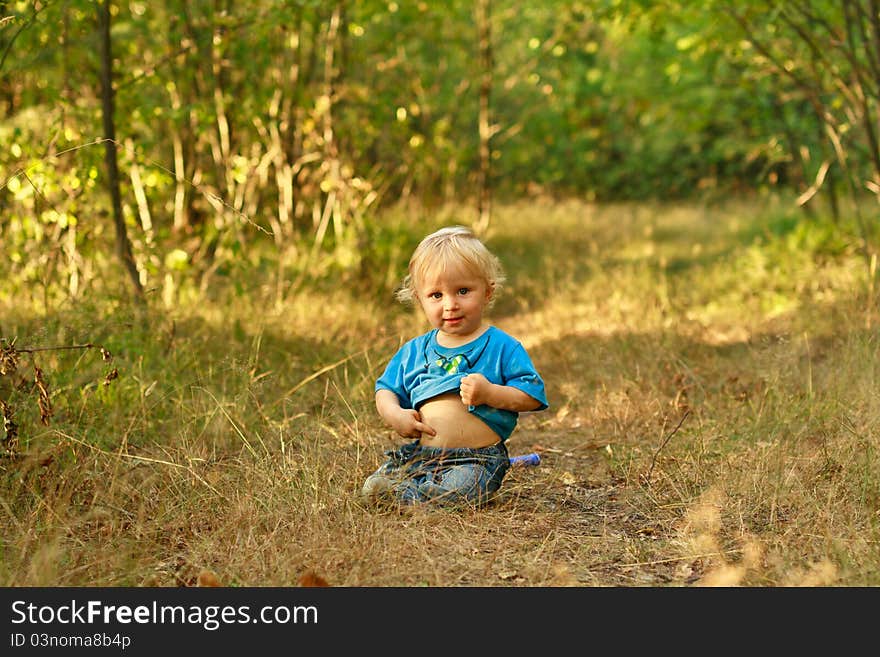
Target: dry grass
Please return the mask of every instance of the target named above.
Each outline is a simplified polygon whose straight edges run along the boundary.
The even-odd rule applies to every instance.
[[[308,572],[341,586],[795,586],[880,584],[879,340],[864,263],[849,247],[828,252],[768,227],[779,209],[729,205],[717,208],[535,204],[501,208],[488,239],[508,268],[510,287],[495,309],[495,323],[521,338],[547,380],[552,409],[523,417],[509,444],[512,454],[541,450],[542,466],[510,470],[499,499],[485,510],[370,508],[356,498],[361,483],[395,441],[379,421],[371,403],[373,381],[400,340],[423,328],[418,318],[394,306],[390,294],[303,291],[284,299],[271,284],[233,300],[220,294],[140,319],[124,307],[9,320],[2,328],[18,336],[18,346],[90,339],[112,348],[121,377],[110,386],[95,385],[101,370],[84,355],[48,352],[40,364],[55,379],[53,423],[44,428],[25,407],[26,395],[6,381],[0,391],[17,404],[23,455],[2,462],[0,585],[194,585],[215,580],[230,586],[294,586]]]

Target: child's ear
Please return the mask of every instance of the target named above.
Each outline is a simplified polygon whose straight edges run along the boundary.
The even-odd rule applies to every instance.
[[[490,280],[487,284],[486,289],[486,300],[487,302],[491,300],[494,294],[495,288],[495,282]]]

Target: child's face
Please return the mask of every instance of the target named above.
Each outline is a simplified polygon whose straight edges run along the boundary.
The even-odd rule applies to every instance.
[[[422,309],[432,326],[459,344],[463,344],[478,333],[482,325],[484,311],[492,295],[492,287],[481,277],[465,270],[453,270],[429,274],[417,286],[418,296]]]

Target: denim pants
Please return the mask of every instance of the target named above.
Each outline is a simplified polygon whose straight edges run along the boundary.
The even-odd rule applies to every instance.
[[[509,466],[509,455],[504,442],[481,448],[446,448],[422,446],[417,440],[393,450],[385,451],[388,460],[370,477],[382,477],[394,481],[391,492],[402,504],[414,504],[425,502],[485,504],[500,487]]]

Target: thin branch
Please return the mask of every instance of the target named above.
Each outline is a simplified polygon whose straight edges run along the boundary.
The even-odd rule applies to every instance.
[[[24,30],[26,28],[35,21],[39,13],[52,3],[47,3],[39,8],[35,3],[33,13],[26,22],[22,24],[9,41],[0,58],[0,71],[2,71],[6,59],[12,47],[17,39]],[[3,18],[4,23],[10,20],[15,20],[11,15]]]
[[[679,429],[684,421],[690,413],[690,410],[686,410],[673,430],[668,434],[654,454],[652,460],[649,470],[646,476],[646,482],[649,483],[651,478],[652,473],[656,463],[657,458],[662,450]]]
[[[877,7],[876,0],[872,0],[875,14],[872,19],[871,15],[860,3],[856,3],[854,20],[858,29],[858,34],[864,48],[866,63],[873,77],[875,96],[880,92],[880,58],[880,52],[879,45],[876,40],[876,31],[872,37],[867,28],[874,25],[876,29],[876,22],[877,18],[876,13],[880,8]]]
[[[795,72],[796,69],[788,69],[771,51],[769,45],[759,39],[752,26],[743,16],[730,7],[725,7],[724,11],[738,24],[748,42],[755,48],[758,53],[765,57],[779,74],[790,78],[796,85],[807,93],[809,97],[816,97],[820,90]]]
[[[875,168],[875,173],[880,173],[880,147],[874,127],[874,121],[872,116],[871,105],[865,93],[865,79],[868,74],[864,75],[856,54],[857,47],[854,23],[863,34],[861,22],[857,17],[852,16],[851,12],[847,10],[845,5],[844,11],[846,18],[847,39],[850,46],[849,50],[845,53],[850,61],[853,68],[852,74],[859,96],[862,122],[870,147],[869,155]]]
[[[869,14],[869,18],[874,47],[873,49],[874,61],[880,59],[880,5],[876,0],[871,0],[871,10]],[[874,69],[877,80],[877,87],[880,88],[880,73],[875,65]]]
[[[15,351],[19,353],[33,353],[45,351],[65,350],[72,349],[81,349],[100,348],[104,352],[104,348],[99,345],[91,343],[86,343],[79,345],[71,345],[47,347],[23,348],[15,348]]]

